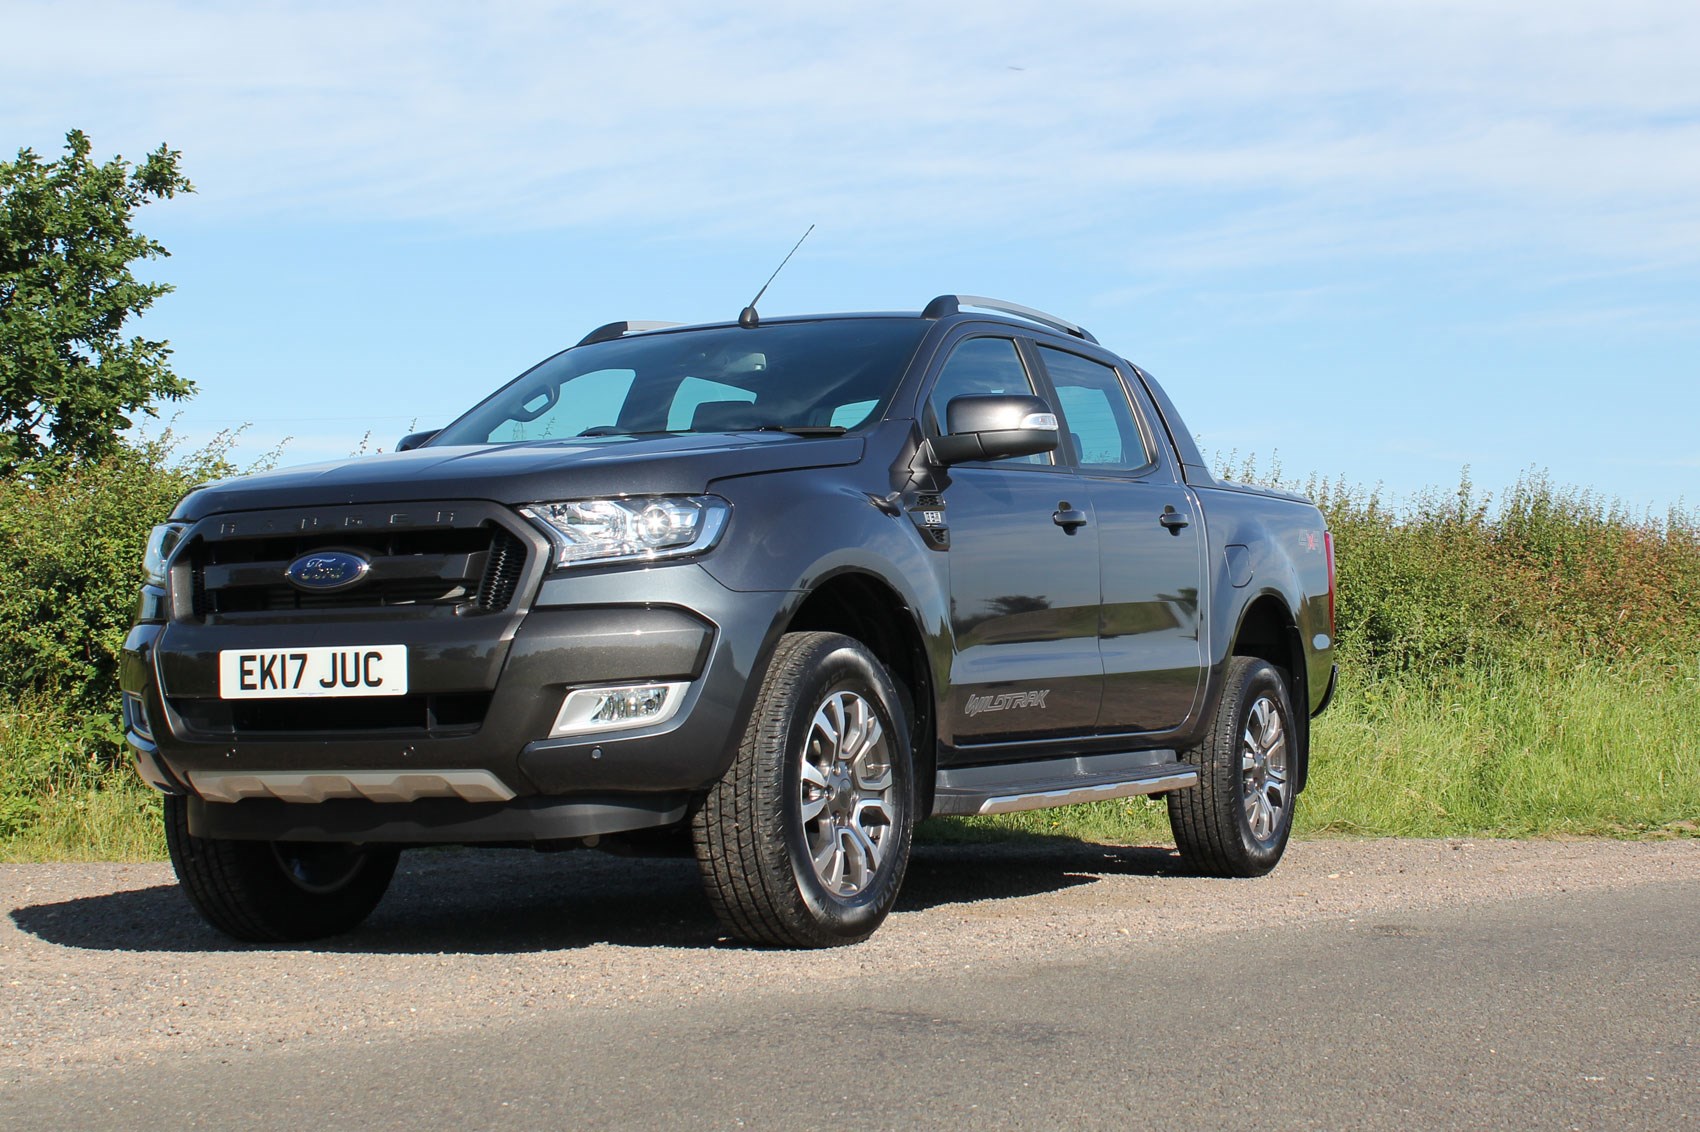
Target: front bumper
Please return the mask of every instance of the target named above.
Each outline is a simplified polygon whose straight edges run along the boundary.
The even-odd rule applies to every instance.
[[[198,835],[234,838],[416,842],[521,842],[583,837],[670,824],[682,819],[690,797],[721,777],[731,760],[747,707],[752,674],[791,594],[729,591],[695,563],[547,578],[531,607],[510,618],[321,620],[241,625],[175,620],[137,624],[127,638],[120,663],[127,735],[140,776],[160,790],[191,795],[190,829]],[[319,700],[273,701],[259,714],[218,699],[217,662],[220,650],[378,643],[409,648],[409,690],[422,700],[419,725],[363,724],[358,703]],[[549,730],[567,692],[577,687],[664,680],[689,682],[679,714],[657,726],[550,739]]]

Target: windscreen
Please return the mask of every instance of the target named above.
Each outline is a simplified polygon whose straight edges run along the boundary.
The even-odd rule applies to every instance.
[[[432,446],[504,443],[593,436],[742,431],[769,428],[828,434],[859,429],[878,421],[930,322],[914,318],[853,318],[646,334],[567,350],[533,368],[439,433]]]

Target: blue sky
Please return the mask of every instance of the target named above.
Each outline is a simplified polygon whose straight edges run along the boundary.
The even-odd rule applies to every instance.
[[[174,343],[178,371],[200,385],[176,426],[192,443],[246,422],[240,456],[257,456],[287,437],[285,463],[336,457],[448,419],[528,364],[615,318],[732,318],[809,223],[818,228],[763,301],[764,313],[918,308],[940,291],[998,295],[1072,318],[1164,380],[1207,452],[1277,454],[1289,477],[1314,471],[1399,495],[1453,486],[1467,463],[1478,486],[1499,491],[1531,467],[1643,509],[1700,501],[1700,4],[1687,2],[1013,3],[936,6],[884,3],[180,3],[2,0],[0,23],[14,48],[0,77],[0,151],[55,154],[72,126],[90,133],[98,155],[138,156],[163,141],[180,150],[198,193],[141,211],[137,224],[174,253],[150,271],[178,286],[139,326]]]

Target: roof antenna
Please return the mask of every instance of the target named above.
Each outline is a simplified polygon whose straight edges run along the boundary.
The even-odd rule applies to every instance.
[[[760,322],[756,306],[768,288],[795,252],[812,232],[815,225],[811,224],[760,290],[750,304],[741,311],[738,321],[739,326],[747,329],[756,327]]]

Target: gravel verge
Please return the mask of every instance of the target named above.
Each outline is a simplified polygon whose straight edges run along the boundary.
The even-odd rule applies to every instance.
[[[1319,840],[1295,842],[1276,873],[1255,881],[1187,877],[1166,848],[1101,846],[1048,839],[1013,839],[989,845],[918,847],[898,910],[869,943],[828,953],[762,951],[732,945],[719,936],[689,860],[629,860],[588,852],[552,855],[515,851],[419,851],[404,855],[394,888],[364,928],[340,940],[281,950],[236,945],[203,925],[177,890],[169,866],[150,864],[0,865],[0,987],[0,1082],[38,1075],[327,1041],[371,1041],[493,1027],[538,1011],[616,1011],[638,1002],[685,1010],[703,1000],[776,993],[823,981],[919,978],[943,970],[997,970],[1067,962],[1107,950],[1195,946],[1199,936],[1330,919],[1364,919],[1393,931],[1402,912],[1700,878],[1700,842]]]

